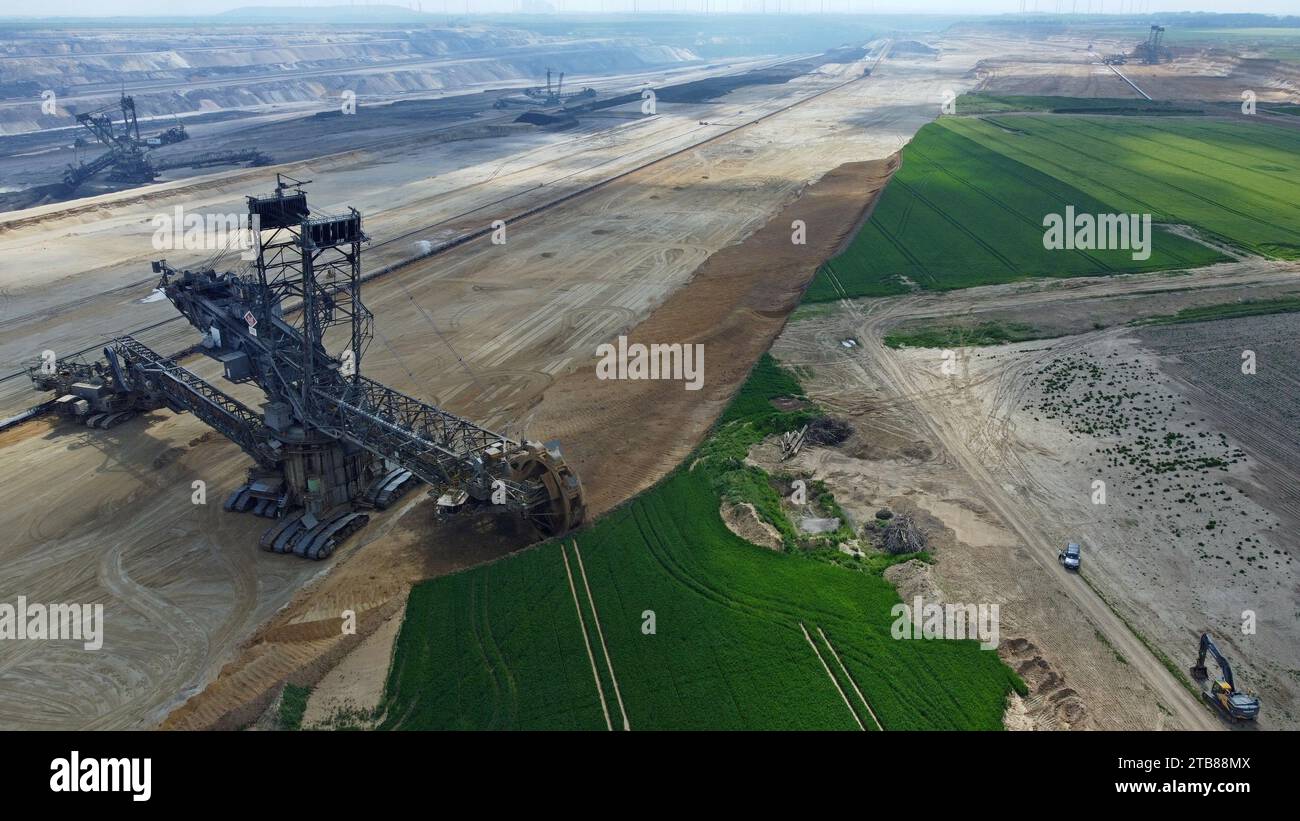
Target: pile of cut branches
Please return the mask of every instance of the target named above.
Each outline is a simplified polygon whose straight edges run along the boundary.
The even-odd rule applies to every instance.
[[[808,443],[827,446],[836,446],[847,440],[853,434],[853,429],[849,423],[829,416],[824,416],[811,421],[805,438]]]
[[[883,538],[884,549],[891,554],[901,554],[918,552],[926,550],[927,540],[924,534],[915,524],[911,516],[905,514],[901,514],[893,517],[885,528]]]

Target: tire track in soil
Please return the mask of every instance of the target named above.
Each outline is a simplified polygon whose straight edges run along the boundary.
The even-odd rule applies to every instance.
[[[165,683],[159,682],[159,688],[177,692],[183,691],[186,684],[185,676],[202,668],[202,662],[208,651],[208,637],[202,627],[183,609],[166,600],[163,596],[131,578],[124,566],[124,545],[116,544],[100,560],[98,581],[111,595],[154,625],[161,626],[156,632],[169,637],[177,650],[164,667],[168,672]],[[128,700],[97,716],[83,727],[88,730],[113,727],[120,723],[120,717],[138,712],[137,702],[153,701],[153,690],[137,691],[135,698]]]

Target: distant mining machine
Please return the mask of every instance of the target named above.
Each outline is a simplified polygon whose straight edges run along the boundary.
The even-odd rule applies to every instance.
[[[98,143],[108,150],[89,162],[80,162],[75,166],[69,165],[62,179],[69,189],[75,189],[104,170],[108,169],[107,179],[112,182],[132,184],[148,184],[156,179],[161,168],[150,160],[149,150],[186,141],[190,137],[184,126],[178,119],[174,125],[154,135],[142,138],[133,97],[122,94],[116,107],[111,105],[76,115],[76,121],[92,133]],[[115,123],[112,112],[117,108],[121,113],[121,123]],[[77,145],[83,144],[79,137]]]
[[[552,81],[554,70],[548,68],[546,76],[546,86],[527,89],[524,94],[528,97],[538,101],[545,105],[560,105],[569,100],[595,97],[597,93],[594,88],[586,87],[579,91],[566,93],[562,90],[566,74],[562,71],[558,75],[558,80],[553,86]],[[501,107],[505,107],[504,103]]]
[[[1144,63],[1148,65],[1155,65],[1161,62],[1164,51],[1163,42],[1165,27],[1158,25],[1151,25],[1147,40],[1138,47]]]
[[[108,151],[93,160],[68,167],[64,175],[64,182],[71,190],[107,168],[109,181],[139,184],[152,182],[158,176],[149,160],[140,134],[134,99],[123,93],[118,104],[122,117],[120,125],[114,122],[112,104],[90,112],[76,114],[76,121],[91,132],[95,138]]]
[[[519,442],[362,376],[361,363],[372,336],[373,316],[361,301],[361,246],[366,240],[359,211],[325,215],[309,210],[303,184],[279,175],[275,193],[247,199],[256,262],[245,271],[178,270],[161,261],[153,263],[161,291],[202,335],[199,350],[222,364],[226,381],[256,385],[267,397],[260,413],[131,337],[118,338],[104,348],[105,362],[72,370],[48,386],[60,391],[75,383],[91,383],[126,411],[165,406],[177,412],[189,411],[242,448],[254,462],[246,483],[229,495],[225,508],[278,520],[261,537],[262,549],[314,559],[326,559],[345,538],[368,522],[367,509],[386,507],[421,481],[432,486],[440,511],[482,506],[523,516],[547,536],[563,533],[581,524],[585,515],[584,491],[576,473],[566,465],[557,443]]]

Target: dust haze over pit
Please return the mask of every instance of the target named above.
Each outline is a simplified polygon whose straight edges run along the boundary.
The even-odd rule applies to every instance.
[[[1090,13],[1115,15],[1193,12],[1242,13],[1293,15],[1297,8],[1292,0],[1254,0],[1248,4],[1223,0],[1146,0],[1135,5],[1131,0],[1027,0],[998,0],[910,0],[906,2],[882,2],[878,0],[771,0],[697,0],[683,4],[680,0],[502,0],[415,0],[390,2],[295,2],[291,0],[78,0],[50,0],[35,7],[13,7],[0,10],[0,20],[9,17],[91,17],[192,16],[226,14],[244,9],[280,9],[288,12],[316,8],[347,8],[406,12],[427,17],[433,22],[455,16],[534,14],[590,15],[599,14],[622,15],[636,13],[640,16],[677,14],[686,17],[725,14],[762,14],[996,15],[1036,12],[1044,14]]]

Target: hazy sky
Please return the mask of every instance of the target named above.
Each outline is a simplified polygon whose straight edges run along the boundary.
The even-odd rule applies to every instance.
[[[468,0],[394,0],[384,4],[420,8],[426,12],[463,14],[467,8],[475,12],[510,12],[522,8],[557,7],[565,11],[631,11],[635,2],[640,11],[701,11],[707,4],[711,10],[756,11],[765,6],[769,14],[780,8],[798,12],[849,11],[892,13],[1004,13],[1035,9],[1042,12],[1097,11],[1222,11],[1285,14],[1300,13],[1298,0]],[[38,3],[24,3],[17,0],[0,0],[0,16],[90,16],[158,14],[204,14],[251,6],[367,5],[365,0],[241,0],[42,0]]]

